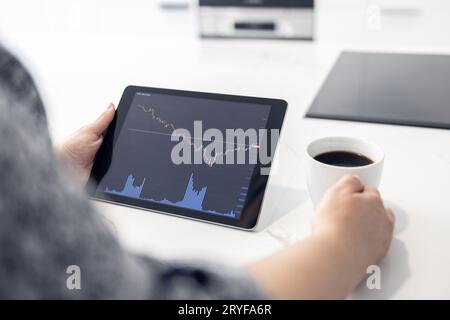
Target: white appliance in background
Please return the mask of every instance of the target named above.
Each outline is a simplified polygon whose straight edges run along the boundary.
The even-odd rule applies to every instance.
[[[316,39],[321,42],[329,43],[373,45],[419,45],[446,46],[450,45],[450,0],[316,0]]]
[[[260,38],[299,39],[303,39],[312,40],[314,35],[314,0],[200,0],[199,3],[200,36],[206,37]]]

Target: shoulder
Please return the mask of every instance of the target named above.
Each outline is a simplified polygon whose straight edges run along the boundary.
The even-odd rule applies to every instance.
[[[20,104],[23,108],[27,108],[30,113],[36,116],[37,120],[46,125],[46,120],[44,108],[40,95],[30,74],[17,57],[10,53],[5,47],[0,44],[0,95],[7,97],[11,100],[8,104]]]

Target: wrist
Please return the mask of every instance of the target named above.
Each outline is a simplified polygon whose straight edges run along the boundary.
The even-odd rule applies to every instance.
[[[62,143],[54,147],[54,151],[57,157],[62,164],[71,176],[75,177],[83,187],[86,183],[90,172],[90,168],[86,168],[81,165],[76,159],[76,157],[72,154],[70,149]]]
[[[333,267],[348,285],[348,291],[351,292],[364,277],[366,273],[367,268],[369,265],[366,258],[367,254],[366,252],[362,252],[361,247],[357,242],[357,240],[349,237],[347,231],[337,228],[331,227],[329,228],[324,228],[313,233],[312,237],[317,241],[326,253],[332,257]]]
[[[67,149],[64,145],[64,143],[60,143],[62,144],[59,144],[54,147],[54,151],[58,159],[65,164],[70,164],[71,160],[70,155],[69,157]]]

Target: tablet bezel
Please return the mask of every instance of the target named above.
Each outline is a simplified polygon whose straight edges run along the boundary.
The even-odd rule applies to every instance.
[[[159,94],[226,101],[271,106],[266,128],[269,129],[269,140],[270,138],[270,129],[281,129],[287,108],[287,102],[279,99],[274,99],[200,92],[137,86],[127,86],[124,91],[117,109],[116,114],[105,135],[103,143],[96,156],[87,189],[88,194],[92,199],[110,202],[156,212],[173,215],[250,230],[256,226],[262,205],[262,201],[268,181],[268,175],[260,175],[260,169],[268,166],[255,165],[248,191],[248,195],[239,219],[232,218],[175,206],[140,199],[136,199],[103,192],[96,191],[98,183],[106,173],[111,161],[115,144],[122,128],[136,92]],[[255,202],[250,202],[252,198]]]

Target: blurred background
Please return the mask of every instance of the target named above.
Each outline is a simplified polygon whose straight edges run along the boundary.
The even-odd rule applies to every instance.
[[[341,42],[413,44],[433,45],[450,43],[450,18],[450,3],[445,0],[293,0],[108,0],[89,1],[85,0],[72,1],[42,0],[21,0],[11,1],[3,0],[1,4],[0,23],[2,37],[13,38],[23,33],[38,35],[44,33],[56,35],[63,34],[70,37],[85,32],[102,35],[110,35],[134,33],[162,37],[197,37],[201,23],[201,13],[202,9],[222,7],[223,12],[225,7],[238,9],[233,12],[237,16],[244,10],[250,18],[252,10],[257,11],[263,8],[273,13],[273,21],[280,19],[275,15],[280,11],[295,11],[298,7],[307,7],[313,4],[314,10],[314,39],[318,41]],[[271,22],[270,12],[267,19],[260,19],[264,22]],[[274,6],[282,10],[273,10]],[[289,19],[289,15],[285,15],[284,19]],[[310,17],[303,15],[299,19]],[[245,19],[240,20],[245,23]]]
[[[20,0],[10,1],[2,0],[0,6],[0,41],[23,59],[33,73],[40,87],[47,105],[52,133],[57,141],[97,114],[111,101],[117,102],[124,87],[131,84],[211,91],[240,94],[270,96],[289,99],[303,106],[308,104],[339,52],[344,49],[367,48],[371,50],[445,52],[450,45],[450,1],[442,0],[197,0],[100,0],[96,1]],[[265,87],[254,80],[258,78],[267,80]],[[295,83],[300,84],[297,90],[291,90]],[[284,80],[284,85],[279,85],[280,79]],[[70,116],[70,123],[63,120]]]

